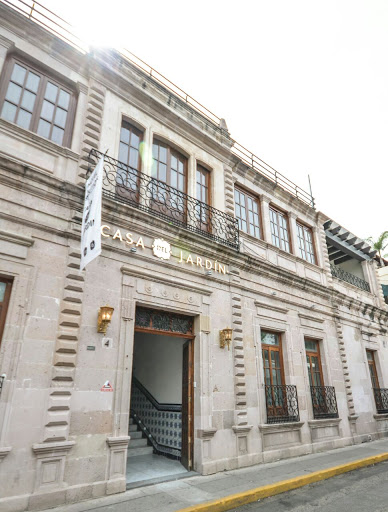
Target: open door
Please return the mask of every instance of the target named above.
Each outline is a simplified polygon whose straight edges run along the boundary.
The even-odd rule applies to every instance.
[[[184,344],[183,349],[182,385],[182,436],[181,459],[181,463],[187,470],[191,470],[193,465],[193,414],[194,410],[193,403],[194,398],[193,373],[193,340],[189,340]]]

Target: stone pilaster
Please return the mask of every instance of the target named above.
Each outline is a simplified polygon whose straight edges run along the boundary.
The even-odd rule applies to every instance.
[[[224,184],[225,206],[225,212],[233,216],[234,216],[235,212],[234,207],[234,186],[232,170],[226,166],[224,169]]]
[[[324,215],[319,212],[317,215],[317,232],[316,236],[317,244],[317,251],[318,249],[318,243],[321,254],[321,264],[326,272],[327,282],[328,284],[332,284],[333,280],[331,272],[330,263],[327,245],[326,240],[326,236],[324,228],[324,223],[328,219]]]

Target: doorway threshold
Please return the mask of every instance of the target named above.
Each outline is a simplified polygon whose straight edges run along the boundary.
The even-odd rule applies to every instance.
[[[166,482],[179,480],[195,476],[200,476],[198,472],[192,471],[188,471],[178,474],[165,476],[144,480],[142,480],[126,484],[126,490],[130,490],[136,488],[143,487]]]

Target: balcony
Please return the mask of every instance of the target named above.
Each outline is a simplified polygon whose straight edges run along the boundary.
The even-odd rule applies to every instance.
[[[134,169],[125,164],[105,155],[103,177],[103,195],[108,198],[141,210],[151,215],[165,220],[170,224],[184,228],[216,242],[237,250],[239,249],[239,232],[237,219],[228,214],[218,210],[160,181]],[[89,154],[90,166],[90,173],[103,154],[93,149]]]
[[[335,388],[331,386],[311,386],[310,389],[313,409],[314,419],[338,418],[338,410],[337,406]]]
[[[377,413],[380,414],[388,414],[388,389],[386,388],[373,388],[374,395],[376,404]]]
[[[299,413],[297,391],[296,386],[292,385],[266,385],[265,390],[267,414],[267,424],[294,422],[299,421]]]
[[[362,279],[355,275],[345,271],[341,268],[330,263],[331,272],[333,276],[341,280],[349,283],[361,289],[370,293],[370,286],[368,282]]]

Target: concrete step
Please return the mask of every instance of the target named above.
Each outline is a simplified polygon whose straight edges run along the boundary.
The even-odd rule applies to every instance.
[[[128,449],[128,458],[136,456],[152,454],[153,452],[153,448],[152,446],[140,448],[136,448]]]
[[[133,425],[134,423],[134,422],[133,418],[129,418],[129,425]]]
[[[129,432],[133,432],[138,430],[138,428],[136,424],[130,424],[129,427]]]
[[[145,438],[134,438],[136,439],[131,439],[129,443],[129,450],[135,448],[147,446],[147,439]]]
[[[135,439],[139,439],[142,438],[142,432],[140,431],[133,431],[129,433],[129,434],[131,438],[131,440]]]

